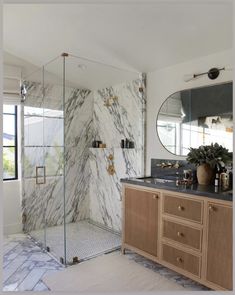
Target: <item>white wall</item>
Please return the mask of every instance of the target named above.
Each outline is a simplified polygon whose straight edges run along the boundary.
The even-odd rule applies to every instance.
[[[150,174],[150,166],[151,158],[166,158],[171,159],[180,158],[179,156],[175,156],[167,151],[161,144],[158,138],[156,130],[156,118],[161,105],[168,96],[180,90],[219,83],[233,80],[233,73],[231,69],[233,64],[232,55],[232,50],[228,50],[222,52],[207,56],[187,62],[175,65],[171,67],[164,68],[147,74],[147,127],[146,166],[146,174]],[[231,70],[222,71],[216,80],[210,80],[206,75],[193,80],[189,82],[185,82],[183,78],[185,74],[194,74],[208,71],[211,67],[223,67],[226,66]]]
[[[20,193],[21,189],[20,186],[20,182],[19,180],[15,181],[5,181],[3,184],[3,216],[4,234],[8,234],[17,233],[22,231],[21,218],[21,200]]]
[[[21,217],[22,211],[21,201],[22,203],[21,190],[21,139],[20,110],[20,106],[18,106],[18,180],[6,181],[3,182],[3,229],[4,227],[3,233],[7,235],[8,234],[12,234],[22,232],[22,221]],[[4,100],[5,104],[6,102],[5,98]]]

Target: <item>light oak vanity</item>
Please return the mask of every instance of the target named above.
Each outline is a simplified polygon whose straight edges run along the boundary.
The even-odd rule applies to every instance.
[[[125,249],[129,249],[190,278],[214,290],[232,290],[232,201],[229,201],[207,197],[155,188],[127,183],[123,183],[123,222],[122,253],[125,253]]]

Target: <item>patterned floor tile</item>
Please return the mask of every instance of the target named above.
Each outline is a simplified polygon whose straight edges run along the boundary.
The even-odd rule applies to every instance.
[[[41,250],[34,242],[25,235],[12,235],[5,238],[4,244],[3,271],[3,291],[48,291],[47,287],[41,280],[44,274],[50,271],[60,271],[64,269],[64,267],[49,255]]]

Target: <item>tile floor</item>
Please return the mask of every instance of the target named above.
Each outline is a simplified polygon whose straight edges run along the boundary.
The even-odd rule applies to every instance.
[[[30,239],[25,235],[19,234],[17,235],[12,235],[5,238],[4,246],[3,273],[3,291],[49,291],[48,287],[43,282],[43,277],[51,272],[60,271],[64,270],[64,266],[59,263],[50,255],[44,252]],[[209,289],[179,274],[130,251],[126,251],[126,256],[130,259],[132,259],[136,262],[152,270],[161,274],[171,280],[172,280],[185,287],[186,292],[192,290],[199,291],[205,291]]]
[[[157,263],[143,257],[133,252],[126,250],[126,254],[125,255],[130,259],[131,259],[147,268],[148,268],[162,275],[170,280],[174,281],[184,287],[185,287],[185,291],[207,291],[212,290],[190,279],[171,270]]]
[[[75,223],[66,224],[66,235],[67,239],[66,248],[66,258],[68,265],[73,261],[73,257],[78,257],[79,261],[85,260],[111,251],[120,248],[121,244],[121,236],[113,233],[98,226],[93,224],[87,220],[83,220]],[[46,228],[46,246],[49,246],[51,254],[57,258],[60,262],[60,257],[64,257],[64,242],[62,238],[63,236],[63,225],[58,225],[60,226],[55,226]],[[36,230],[29,233],[36,241],[44,241],[44,230]]]
[[[65,268],[49,255],[45,253],[32,241],[25,235],[21,234],[8,236],[4,240],[3,251],[4,255],[3,260],[3,291],[48,291],[47,287],[42,281],[43,276],[51,272],[63,270]]]

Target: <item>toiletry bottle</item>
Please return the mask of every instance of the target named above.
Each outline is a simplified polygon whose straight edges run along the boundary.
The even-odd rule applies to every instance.
[[[121,141],[121,148],[125,148],[125,140],[123,138]]]
[[[228,187],[229,183],[228,182],[228,174],[226,173],[226,169],[223,169],[223,171],[220,175],[220,185],[223,189],[224,188]]]
[[[219,186],[219,182],[220,178],[219,173],[216,173],[214,184],[217,188]]]
[[[179,178],[179,172],[177,170],[176,175],[176,186],[179,186],[180,181]]]
[[[229,187],[232,188],[233,186],[233,173],[231,170],[229,173]]]

